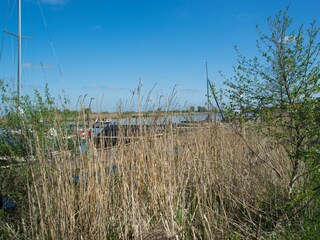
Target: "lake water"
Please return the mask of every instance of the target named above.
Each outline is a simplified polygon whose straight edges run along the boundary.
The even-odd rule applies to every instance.
[[[173,124],[177,124],[185,122],[199,122],[204,121],[209,118],[209,114],[207,113],[201,113],[197,114],[181,114],[164,116],[158,117],[156,123],[159,124],[169,124],[170,122]],[[140,121],[138,117],[134,117],[130,118],[113,119],[111,124],[132,125],[136,125],[140,123]],[[146,125],[155,123],[155,118],[153,117],[141,117],[141,123]],[[220,113],[211,113],[211,119],[215,119],[219,122],[222,118]]]

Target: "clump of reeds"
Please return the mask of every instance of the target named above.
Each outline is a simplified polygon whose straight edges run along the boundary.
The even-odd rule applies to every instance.
[[[98,147],[92,139],[86,139],[87,151],[82,153],[77,152],[79,140],[73,139],[74,148],[70,150],[70,141],[62,131],[55,141],[58,148],[56,155],[47,154],[40,146],[34,154],[35,161],[30,165],[33,180],[28,184],[29,196],[29,227],[26,235],[33,239],[194,239],[259,238],[271,231],[282,213],[276,208],[282,205],[281,200],[286,197],[286,189],[288,185],[290,162],[283,149],[275,144],[272,140],[264,138],[249,129],[243,129],[246,133],[244,140],[226,124],[214,123],[202,123],[187,129],[174,127],[167,125],[160,131],[157,125],[140,125],[138,131],[131,131],[120,125],[117,134],[117,143],[106,147]]]

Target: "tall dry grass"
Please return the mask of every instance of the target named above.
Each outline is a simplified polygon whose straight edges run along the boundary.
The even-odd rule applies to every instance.
[[[155,128],[145,133],[141,133],[128,143],[120,139],[116,146],[105,149],[96,149],[93,141],[87,140],[88,152],[81,154],[67,151],[67,141],[61,137],[59,155],[53,156],[40,150],[35,153],[36,163],[32,164],[32,180],[28,187],[29,195],[30,226],[26,230],[25,236],[35,239],[191,239],[262,238],[270,233],[283,213],[276,208],[282,205],[281,199],[286,198],[290,169],[290,162],[285,152],[271,140],[262,137],[249,129],[245,129],[245,141],[227,125],[204,123],[186,131],[168,127],[160,135]],[[248,149],[247,144],[253,149],[254,153]],[[120,130],[119,136],[124,136]],[[273,169],[278,170],[279,176]],[[74,142],[76,149],[78,143]]]

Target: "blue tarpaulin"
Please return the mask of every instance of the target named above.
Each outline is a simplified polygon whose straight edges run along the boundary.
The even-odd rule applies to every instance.
[[[13,199],[9,197],[5,196],[1,196],[0,207],[2,209],[15,209],[17,205]]]

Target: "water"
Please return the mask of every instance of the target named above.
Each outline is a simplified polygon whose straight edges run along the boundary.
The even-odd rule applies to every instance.
[[[209,115],[208,113],[190,114],[187,113],[183,114],[171,115],[165,116],[161,116],[157,118],[156,124],[169,124],[170,122],[173,124],[177,124],[185,122],[201,122],[207,120]],[[138,125],[140,121],[138,117],[132,117],[130,118],[125,118],[117,119],[113,120],[111,124],[132,125]],[[141,117],[141,123],[146,125],[155,123],[155,118],[153,117]],[[221,114],[219,113],[211,113],[211,119],[215,119],[218,121],[222,120]]]

